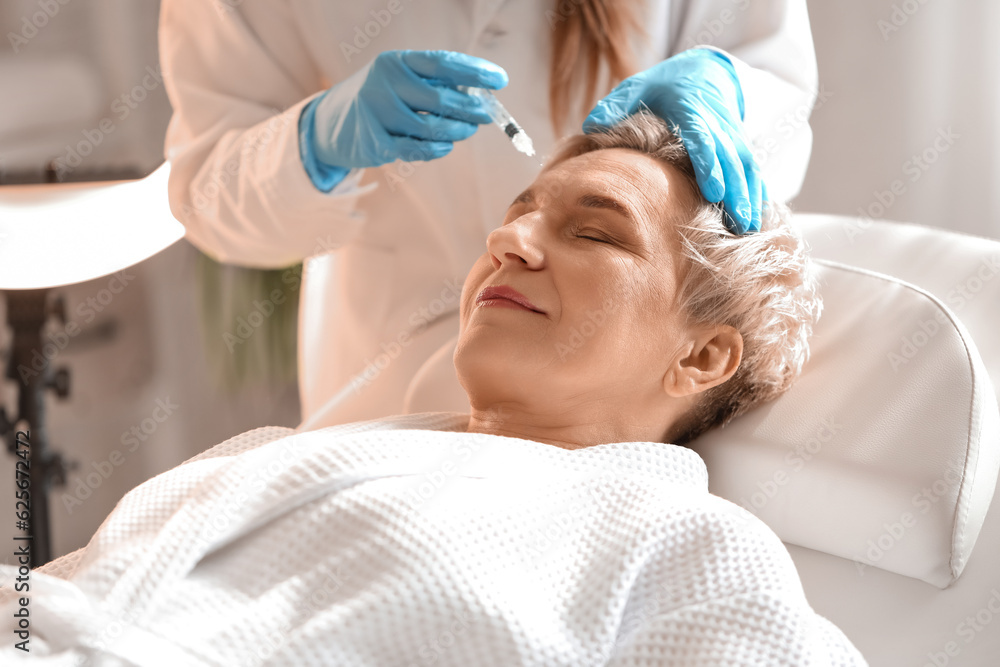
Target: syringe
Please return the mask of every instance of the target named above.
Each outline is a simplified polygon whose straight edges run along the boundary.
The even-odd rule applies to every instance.
[[[502,105],[490,90],[476,87],[457,86],[458,90],[482,98],[486,103],[486,107],[490,116],[497,126],[501,128],[510,139],[516,149],[525,154],[532,157],[535,153],[532,141],[511,115]]]

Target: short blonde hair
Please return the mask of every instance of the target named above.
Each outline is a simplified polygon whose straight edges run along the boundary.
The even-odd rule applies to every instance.
[[[814,269],[801,236],[790,223],[791,211],[781,203],[769,202],[764,206],[760,231],[737,237],[725,227],[722,205],[708,202],[701,194],[689,156],[683,144],[663,120],[645,111],[627,117],[616,125],[597,133],[576,135],[564,140],[545,168],[594,150],[617,148],[636,150],[675,168],[684,176],[695,195],[693,209],[674,225],[686,266],[682,267],[677,300],[686,315],[695,323],[732,325],[742,336],[744,345],[740,366],[730,380],[706,391],[693,409],[672,428],[669,440],[675,444],[686,444],[707,430],[722,425],[760,403],[778,397],[796,380],[809,356],[808,340],[822,309]]]

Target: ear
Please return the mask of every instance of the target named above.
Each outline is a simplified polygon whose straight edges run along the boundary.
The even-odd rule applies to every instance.
[[[697,333],[686,349],[673,360],[664,377],[664,391],[672,397],[678,398],[699,393],[728,381],[739,367],[743,349],[743,339],[739,332],[731,326],[721,325],[709,328]]]

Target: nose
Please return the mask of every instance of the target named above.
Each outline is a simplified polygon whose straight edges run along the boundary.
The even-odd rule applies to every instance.
[[[494,268],[498,269],[505,264],[518,264],[532,270],[542,269],[544,262],[544,256],[541,250],[538,237],[541,231],[541,221],[535,219],[539,217],[537,211],[520,217],[515,220],[493,230],[487,237],[487,248]]]

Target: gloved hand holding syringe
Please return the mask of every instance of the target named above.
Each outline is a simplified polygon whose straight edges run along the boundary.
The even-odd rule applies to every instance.
[[[331,191],[352,169],[377,166],[395,161],[434,160],[448,154],[455,143],[471,136],[480,124],[495,123],[504,131],[518,149],[531,156],[534,152],[531,140],[488,90],[506,87],[508,81],[506,72],[499,66],[486,60],[457,52],[400,50],[382,52],[367,65],[311,101],[302,110],[299,121],[299,145],[303,166],[316,187],[325,193]]]

